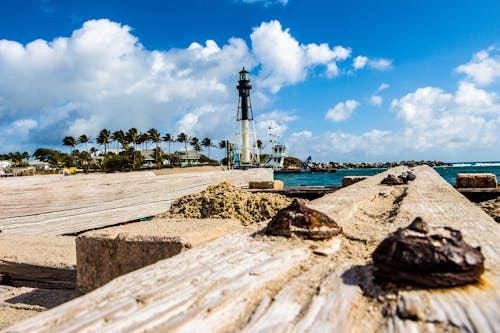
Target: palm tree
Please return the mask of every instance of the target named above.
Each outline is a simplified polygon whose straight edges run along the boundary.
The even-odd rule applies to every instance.
[[[258,139],[256,142],[257,146],[257,148],[259,151],[259,155],[262,155],[262,150],[264,147],[264,145],[262,141]]]
[[[165,155],[164,153],[160,147],[158,147],[153,150],[153,154],[152,154],[156,168],[159,169],[160,169],[163,163],[164,157],[165,159]]]
[[[136,149],[139,142],[140,141],[139,134],[136,128],[131,128],[127,131],[126,136],[126,137],[129,142],[134,144],[134,148]]]
[[[170,153],[170,146],[171,142],[175,142],[174,141],[170,133],[166,133],[163,137],[163,141],[168,143],[168,154],[170,155],[171,151]]]
[[[58,170],[63,167],[63,159],[61,155],[59,154],[53,154],[48,157],[48,162],[50,166]]]
[[[127,140],[125,133],[124,134],[123,130],[119,130],[112,133],[112,139],[118,143],[121,147],[122,150],[126,148]]]
[[[90,142],[90,138],[87,135],[83,134],[78,138],[78,143],[81,144],[83,143],[85,147],[85,151],[88,152],[88,150],[87,143]]]
[[[30,156],[31,155],[27,152],[23,152],[21,155],[21,158],[27,163]]]
[[[202,140],[201,145],[203,146],[207,148],[208,148],[208,157],[210,160],[210,147],[212,147],[212,143],[210,139],[207,137],[206,137]]]
[[[145,143],[145,148],[147,151],[148,147],[147,145],[150,140],[148,133],[140,133],[139,136],[139,142],[137,143],[141,144],[141,149],[144,150],[144,145]]]
[[[133,161],[133,168],[135,169],[137,168],[136,161],[137,157],[136,151],[137,145],[140,141],[140,135],[137,130],[136,128],[131,128],[126,132],[126,137],[129,142],[134,144],[134,147],[130,153],[131,155],[132,153]]]
[[[227,140],[223,140],[220,142],[219,143],[218,147],[221,149],[226,149],[227,145]]]
[[[191,146],[192,146],[195,151],[199,152],[201,151],[201,147],[199,141],[200,140],[196,137],[192,137],[189,142]]]
[[[161,141],[161,135],[159,131],[158,133],[158,130],[154,128],[152,128],[147,132],[148,134],[149,140],[150,140],[156,144],[156,148],[159,148],[159,144]]]
[[[78,158],[80,162],[80,167],[83,167],[85,173],[88,173],[88,166],[89,164],[92,160],[90,153],[86,152],[88,151],[83,151],[78,154]]]
[[[63,145],[70,147],[70,153],[72,154],[73,151],[75,146],[76,146],[77,142],[74,137],[70,136],[67,136],[63,138]]]
[[[99,133],[96,139],[96,142],[99,144],[104,146],[104,153],[106,156],[107,151],[108,143],[109,145],[110,141],[111,134],[109,129],[102,129]]]
[[[179,142],[184,143],[185,149],[187,153],[187,144],[190,140],[190,139],[185,133],[181,132],[177,137],[177,140],[175,141]]]
[[[90,153],[96,157],[96,153],[98,152],[97,148],[93,147],[90,148]]]

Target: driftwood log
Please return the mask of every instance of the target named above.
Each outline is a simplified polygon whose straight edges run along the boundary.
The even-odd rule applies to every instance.
[[[179,175],[156,175],[152,172],[141,172],[110,174],[66,176],[59,175],[5,178],[0,180],[0,230],[5,233],[48,235],[72,234],[151,216],[167,211],[174,200],[184,195],[196,193],[204,189],[209,185],[227,181],[237,186],[247,186],[250,180],[272,180],[272,169],[253,169],[244,171],[229,171],[199,172]]]
[[[343,229],[343,233],[325,241],[316,241],[265,235],[261,233],[233,233],[194,249],[120,277],[86,295],[6,329],[7,332],[216,332],[234,331],[251,332],[456,332],[500,332],[500,306],[499,225],[450,186],[431,167],[415,167],[417,179],[405,185],[387,186],[379,183],[390,172],[404,171],[400,167],[370,178],[308,203],[309,207],[323,212],[335,220]],[[374,283],[371,254],[380,242],[390,233],[409,224],[418,215],[433,225],[451,227],[461,231],[465,240],[473,246],[481,246],[485,259],[485,271],[478,283],[460,287],[440,289],[403,287]]]

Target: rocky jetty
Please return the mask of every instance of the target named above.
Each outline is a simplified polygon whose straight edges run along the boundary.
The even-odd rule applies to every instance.
[[[391,168],[402,165],[410,167],[414,167],[420,165],[428,165],[432,167],[439,166],[450,166],[451,164],[446,162],[438,161],[419,161],[409,160],[411,161],[387,162],[362,162],[358,163],[350,162],[337,162],[321,163],[313,162],[313,165],[317,165],[322,167],[326,169],[348,169],[371,168]]]

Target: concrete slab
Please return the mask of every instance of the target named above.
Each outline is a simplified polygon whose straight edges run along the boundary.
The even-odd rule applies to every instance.
[[[178,254],[190,248],[198,246],[231,232],[245,229],[238,220],[214,219],[156,219],[146,222],[130,224],[87,232],[77,237],[76,242],[77,272],[77,288],[79,292],[85,293],[103,285],[119,276]]]
[[[497,179],[495,174],[489,173],[460,173],[456,175],[456,188],[497,188]]]

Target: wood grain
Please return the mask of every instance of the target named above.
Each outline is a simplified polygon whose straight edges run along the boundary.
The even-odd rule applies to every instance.
[[[71,234],[151,216],[167,211],[174,200],[184,195],[196,193],[204,189],[209,185],[227,181],[237,186],[247,186],[249,181],[257,179],[267,180],[272,179],[272,169],[254,169],[243,171],[220,171],[165,175],[156,175],[151,172],[142,172],[69,176],[48,176],[16,177],[0,180],[0,228],[2,232],[51,235]]]
[[[219,239],[123,276],[84,296],[8,328],[6,332],[223,332],[234,331],[257,332],[458,332],[499,332],[500,328],[499,255],[500,232],[498,224],[468,201],[428,167],[416,167],[417,180],[403,186],[380,185],[380,181],[390,172],[400,172],[402,168],[395,168],[309,203],[310,207],[323,211],[343,227],[345,235],[320,242],[244,233],[229,234]],[[459,288],[441,289],[416,289],[406,286],[385,286],[374,281],[370,254],[380,241],[397,228],[408,225],[415,216],[421,216],[434,225],[446,225],[462,230],[466,241],[482,246],[487,265],[480,283]]]

